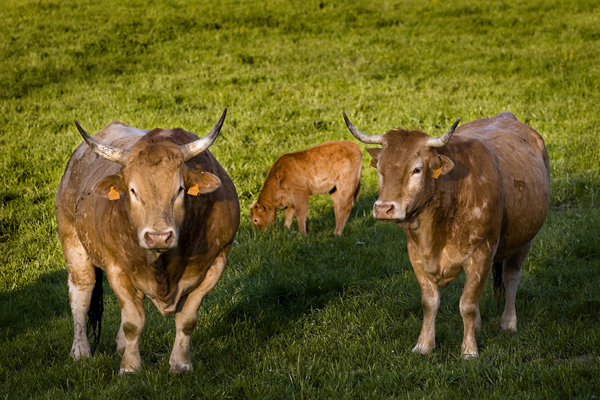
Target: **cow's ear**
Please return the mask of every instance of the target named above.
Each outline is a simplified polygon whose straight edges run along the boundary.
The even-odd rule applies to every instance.
[[[438,155],[431,161],[429,166],[432,172],[432,176],[437,179],[438,177],[446,174],[452,170],[454,166],[454,163],[447,156],[443,155]]]
[[[188,170],[186,175],[185,184],[187,189],[187,193],[191,195],[196,196],[200,194],[205,194],[210,193],[217,189],[221,184],[220,179],[215,175],[211,173],[202,171],[192,170]]]
[[[92,190],[97,194],[110,200],[118,200],[123,196],[126,191],[125,185],[121,176],[119,175],[111,175],[104,178],[99,181],[94,185]]]
[[[377,168],[377,163],[381,152],[381,148],[365,148],[372,158],[370,164],[372,167]]]

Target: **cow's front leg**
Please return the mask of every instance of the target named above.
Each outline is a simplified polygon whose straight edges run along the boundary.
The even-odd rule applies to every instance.
[[[288,206],[284,211],[284,215],[285,219],[284,222],[284,226],[289,230],[293,222],[293,218],[295,217],[295,210],[293,206]]]
[[[65,258],[68,274],[68,281],[69,301],[73,317],[74,337],[70,355],[76,361],[85,358],[91,357],[91,349],[87,335],[86,322],[86,315],[90,307],[91,300],[96,278],[93,265],[87,253],[79,240],[74,228],[69,225],[61,227],[59,234]]]
[[[228,246],[220,252],[207,272],[206,276],[201,285],[188,294],[186,297],[181,299],[175,316],[176,332],[175,340],[170,358],[170,373],[184,373],[193,370],[190,355],[191,334],[197,322],[198,311],[202,301],[206,294],[212,290],[219,280],[225,268],[228,252],[232,246]]]
[[[121,323],[116,341],[117,347],[117,351],[123,354],[119,374],[138,371],[141,369],[141,358],[139,350],[139,342],[145,323],[145,313],[143,303],[143,293],[135,289],[130,279],[120,271],[116,272],[114,267],[106,273],[110,284],[119,301],[121,309]]]
[[[292,197],[293,197],[294,206],[300,234],[306,235],[306,221],[308,213],[308,205],[310,194],[309,192],[298,191],[293,193]]]
[[[466,278],[464,289],[460,301],[460,312],[463,320],[464,330],[464,334],[461,349],[461,354],[464,359],[470,359],[478,356],[478,350],[475,335],[475,328],[481,326],[481,319],[479,309],[479,303],[480,297],[485,285],[491,264],[491,257],[486,254],[478,255],[474,254],[468,264],[465,272]]]
[[[417,276],[421,288],[422,296],[423,320],[422,328],[416,345],[411,351],[423,354],[428,354],[435,346],[435,320],[440,304],[440,293],[438,285],[426,278],[425,276],[421,277]]]

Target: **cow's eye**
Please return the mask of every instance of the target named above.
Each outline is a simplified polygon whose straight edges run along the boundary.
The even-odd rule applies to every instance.
[[[136,193],[134,189],[132,188],[130,188],[130,190],[131,194],[135,195]]]
[[[418,167],[413,170],[413,174],[417,174],[421,173],[421,168]]]

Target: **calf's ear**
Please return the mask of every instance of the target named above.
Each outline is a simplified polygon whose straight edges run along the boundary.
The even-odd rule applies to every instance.
[[[381,149],[379,148],[365,148],[372,158],[370,164],[372,167],[377,168],[377,164],[381,151]]]
[[[443,155],[437,155],[437,157],[434,157],[430,163],[429,167],[432,172],[432,176],[437,179],[438,177],[446,174],[452,170],[454,166],[454,163],[447,156]]]
[[[192,170],[188,170],[185,179],[185,184],[187,189],[187,193],[191,195],[196,196],[200,194],[205,194],[210,193],[217,189],[221,184],[220,179],[215,175],[211,173],[202,171]]]
[[[119,175],[111,175],[102,179],[95,184],[92,189],[95,193],[110,200],[119,200],[123,196],[126,191],[125,185],[121,176]]]
[[[250,206],[251,210],[253,209],[257,211],[266,211],[266,208],[255,200]]]

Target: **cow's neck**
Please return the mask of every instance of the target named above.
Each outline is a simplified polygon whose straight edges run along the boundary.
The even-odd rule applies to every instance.
[[[146,255],[148,266],[149,266],[155,281],[155,285],[153,285],[152,289],[157,298],[163,299],[165,300],[170,297],[170,293],[172,292],[171,282],[175,281],[179,277],[175,276],[172,276],[171,266],[173,262],[177,262],[175,254],[175,250],[170,250],[162,254],[157,252],[149,251],[148,250]]]
[[[437,204],[435,197],[431,202],[409,221],[403,222],[399,224],[407,234],[407,240],[417,249],[426,272],[435,275],[439,273],[440,266],[439,263],[441,253],[445,245],[445,239],[447,235],[447,224],[451,223],[451,219],[441,214],[442,206]]]

